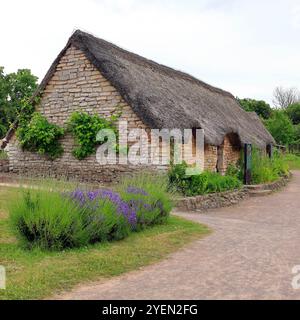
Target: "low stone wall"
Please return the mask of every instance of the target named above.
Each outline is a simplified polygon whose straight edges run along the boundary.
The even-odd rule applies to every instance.
[[[271,183],[266,184],[262,185],[261,185],[263,190],[269,190],[274,191],[274,192],[279,190],[283,187],[287,185],[287,184],[290,180],[292,178],[292,174],[291,173],[287,176],[281,177],[281,178]]]
[[[0,171],[1,173],[5,173],[9,172],[9,160],[7,159],[1,159],[0,162]]]
[[[193,197],[187,197],[178,199],[176,203],[176,208],[183,210],[200,211],[205,211],[209,209],[214,209],[222,207],[226,207],[234,205],[247,198],[250,191],[246,186],[239,190],[230,191],[219,193],[214,193],[205,195],[201,195]],[[275,192],[287,185],[293,175],[291,173],[289,176],[283,177],[274,182],[257,186],[256,185],[256,189],[261,190],[270,190]]]
[[[240,201],[248,197],[248,191],[244,188],[238,190],[230,191],[219,193],[214,193],[205,195],[201,195],[192,197],[181,198],[177,200],[176,206],[178,209],[191,210],[204,211],[209,209],[213,209],[217,208],[230,206],[236,204]]]

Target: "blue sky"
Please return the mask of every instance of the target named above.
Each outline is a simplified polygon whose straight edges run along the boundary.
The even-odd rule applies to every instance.
[[[223,1],[217,0],[153,1],[137,0],[54,0],[49,1],[27,0],[3,0],[1,4],[0,34],[2,45],[0,52],[0,65],[5,66],[7,73],[20,68],[29,68],[42,79],[53,60],[65,44],[72,31],[79,28],[156,61],[187,72],[202,80],[231,92],[236,96],[264,99],[271,103],[273,90],[276,86],[295,87],[300,88],[300,44],[299,40],[300,24],[300,2],[296,0],[231,0]]]

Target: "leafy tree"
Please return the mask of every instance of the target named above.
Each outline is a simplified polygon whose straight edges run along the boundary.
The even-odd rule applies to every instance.
[[[296,125],[300,124],[300,103],[296,103],[291,105],[286,109],[286,112],[288,116],[294,125]]]
[[[255,112],[261,117],[264,119],[268,119],[271,117],[272,111],[272,110],[269,104],[262,100],[257,100],[246,98],[248,99],[238,99],[239,102],[241,106],[245,111],[250,112]]]
[[[3,137],[8,129],[10,124],[16,119],[17,114],[21,107],[23,100],[30,97],[33,93],[37,87],[37,82],[38,78],[36,76],[32,75],[30,70],[26,69],[19,69],[16,73],[4,74],[4,68],[0,66],[0,137]]]
[[[273,114],[271,118],[265,121],[265,124],[267,128],[274,138],[278,144],[283,145],[288,145],[293,143],[295,139],[295,129],[291,121],[288,117],[284,111],[278,110],[273,112]]]
[[[300,124],[294,126],[295,134],[295,139],[294,143],[296,144],[300,144]]]

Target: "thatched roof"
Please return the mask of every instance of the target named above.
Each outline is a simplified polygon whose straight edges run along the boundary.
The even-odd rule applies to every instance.
[[[274,139],[265,128],[260,119],[244,111],[232,94],[209,85],[187,74],[162,65],[125,50],[115,45],[84,32],[77,30],[70,38],[66,46],[55,60],[39,87],[40,92],[44,89],[56,70],[56,66],[68,47],[72,45],[84,52],[86,56],[105,77],[109,80],[144,123],[152,128],[177,128],[181,129],[188,128],[204,128],[206,142],[213,145],[220,145],[223,141],[225,135],[229,133],[237,133],[242,143],[253,143],[263,148],[267,143],[274,143]]]

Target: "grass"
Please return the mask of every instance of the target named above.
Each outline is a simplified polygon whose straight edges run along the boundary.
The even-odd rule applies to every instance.
[[[36,249],[31,251],[23,249],[14,237],[8,222],[7,202],[17,191],[13,188],[0,188],[0,264],[6,268],[7,276],[7,290],[0,290],[0,299],[38,299],[49,297],[62,291],[70,289],[79,283],[109,278],[156,262],[182,247],[193,240],[209,233],[208,227],[172,216],[166,224],[153,227],[139,233],[133,233],[126,239],[118,242],[104,243],[77,249],[68,250],[60,252],[49,252]]]
[[[284,160],[288,165],[291,170],[300,170],[300,156],[299,156],[292,154],[287,154],[285,155],[284,156]]]

